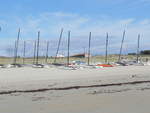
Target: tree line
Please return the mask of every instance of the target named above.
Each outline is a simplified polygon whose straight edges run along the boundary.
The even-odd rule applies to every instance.
[[[143,55],[150,55],[150,50],[144,50],[140,51],[140,54]],[[138,53],[128,53],[128,55],[136,55]]]

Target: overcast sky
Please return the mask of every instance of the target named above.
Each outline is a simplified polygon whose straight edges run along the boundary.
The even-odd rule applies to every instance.
[[[83,52],[83,48],[87,48],[88,44],[88,38],[89,32],[92,32],[92,54],[104,54],[105,48],[105,42],[106,32],[110,33],[109,34],[109,53],[118,53],[122,36],[123,30],[126,30],[126,35],[123,50],[124,53],[131,52],[136,52],[137,42],[137,37],[140,32],[141,36],[141,49],[150,49],[149,45],[150,41],[150,5],[150,0],[0,0],[0,24],[1,28],[0,35],[0,55],[13,55],[13,52],[14,42],[17,36],[18,28],[21,28],[21,41],[28,40],[28,55],[32,55],[32,42],[37,39],[37,31],[40,30],[41,32],[41,55],[45,54],[46,40],[50,40],[50,55],[53,55],[55,53],[57,42],[61,28],[64,28],[63,40],[62,47],[60,52],[65,53],[66,49],[67,35],[68,30],[71,30],[71,48],[72,54],[77,53]],[[22,44],[20,44],[20,52],[22,49]]]

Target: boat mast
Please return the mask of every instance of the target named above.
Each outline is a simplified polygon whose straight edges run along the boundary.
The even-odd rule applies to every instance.
[[[106,33],[106,48],[105,59],[105,63],[108,63],[108,36],[109,38],[108,33]]]
[[[13,64],[16,64],[18,55],[18,49],[20,36],[20,27],[18,31],[17,40],[15,42],[15,49],[14,62]]]
[[[57,57],[59,50],[61,41],[63,33],[63,29],[62,27],[59,39],[58,45],[55,57],[54,62],[55,64],[56,62]]]
[[[13,63],[14,65],[16,54],[16,42],[18,41],[15,40],[14,52],[14,59]]]
[[[140,46],[140,34],[138,35],[137,48],[137,64],[139,60],[140,50],[139,52]]]
[[[24,45],[23,56],[23,64],[25,64],[25,60],[26,52],[26,41],[24,41]]]
[[[123,45],[125,36],[126,31],[124,29],[122,40],[120,50],[118,61],[119,63],[121,59],[121,58]]]
[[[39,56],[39,45],[40,35],[40,31],[38,31],[38,35],[37,46],[37,51],[36,62],[36,66],[38,64]]]
[[[91,49],[90,51],[91,47],[91,31],[89,34],[89,41],[88,54],[88,65],[90,65],[90,55]]]
[[[36,41],[35,39],[34,46],[34,51],[33,60],[33,64],[35,64],[36,56]]]
[[[70,58],[69,60],[70,56],[70,37],[71,31],[68,31],[68,49],[67,62],[67,66],[69,66],[69,62]]]
[[[46,53],[45,62],[47,63],[48,58],[49,46],[49,41],[47,41],[47,46]]]

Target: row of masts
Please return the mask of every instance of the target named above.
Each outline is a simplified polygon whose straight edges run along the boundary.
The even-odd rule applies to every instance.
[[[34,54],[33,60],[33,64],[34,64],[38,65],[39,63],[39,51],[40,35],[40,31],[38,31],[38,37],[37,41],[34,42],[34,50],[33,54]],[[20,37],[20,27],[18,31],[17,40],[15,42],[14,59],[13,64],[17,64],[18,50],[19,43]],[[59,41],[58,39],[58,44],[55,56],[54,61],[53,63],[55,64],[57,60],[57,56],[59,52],[61,42],[63,34],[63,29],[62,27],[60,34]],[[67,43],[68,47],[67,52],[68,50],[67,55],[67,65],[69,65],[70,61],[70,43],[71,31],[68,31],[68,39]],[[106,44],[105,59],[105,63],[108,64],[108,49],[109,39],[109,35],[110,34],[106,33]],[[121,60],[122,51],[125,38],[126,32],[124,29],[123,34],[123,35],[121,43],[119,55],[118,60],[119,63]],[[88,65],[90,65],[91,49],[91,42],[92,34],[90,31],[89,36],[88,52]],[[139,52],[140,46],[140,34],[138,35],[137,48],[137,59],[136,57],[137,62],[139,61],[140,51]],[[46,50],[45,62],[48,63],[48,58],[49,48],[49,44],[50,44],[48,40]],[[26,41],[24,41],[23,59],[23,64],[25,64],[26,50]]]

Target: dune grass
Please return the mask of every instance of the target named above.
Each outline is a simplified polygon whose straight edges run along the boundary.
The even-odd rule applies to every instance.
[[[90,58],[90,63],[103,62],[105,62],[105,56],[94,56]],[[14,59],[10,57],[0,57],[0,64],[12,64]],[[116,62],[118,59],[118,55],[109,55],[108,58],[108,62]],[[78,58],[70,57],[70,62],[75,61],[73,60],[77,60],[86,62],[89,60],[86,58]],[[134,55],[123,55],[122,57],[126,59],[132,60],[136,60],[136,56]],[[65,63],[67,62],[67,58],[57,58],[57,61],[55,62],[60,63]],[[33,64],[33,58],[25,58],[25,64]],[[146,58],[150,59],[150,55],[144,55],[140,56],[140,58],[142,61],[146,61]],[[47,63],[45,61],[45,58],[44,57],[40,57],[39,59],[39,63],[43,64]],[[23,64],[23,58],[17,58],[17,63],[19,64]],[[49,57],[47,62],[49,63],[53,63],[54,62],[54,58],[50,57]]]

